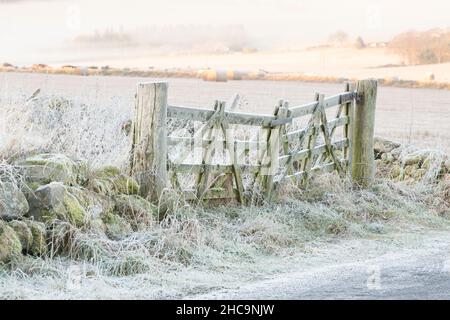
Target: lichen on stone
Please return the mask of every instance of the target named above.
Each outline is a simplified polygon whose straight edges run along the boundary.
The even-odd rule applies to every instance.
[[[15,232],[13,228],[12,228],[4,221],[0,220],[0,263],[7,263],[20,256],[22,252],[22,246],[19,238]]]
[[[87,215],[85,210],[78,201],[76,197],[66,191],[63,202],[65,210],[64,214],[67,222],[69,222],[77,227],[81,227],[85,224],[87,219]]]
[[[108,237],[113,240],[119,240],[124,238],[130,235],[133,231],[131,226],[125,219],[118,215],[113,213],[108,213],[102,216],[102,221],[104,222],[106,230],[105,232]]]
[[[14,221],[9,222],[9,226],[15,231],[21,243],[22,249],[25,253],[26,252],[31,248],[33,241],[33,235],[30,229],[27,224],[23,221],[14,220]]]
[[[67,187],[61,183],[57,182],[52,182],[52,183],[39,187],[30,198],[30,211],[29,215],[36,220],[47,224],[51,224],[58,220],[68,222],[79,228],[83,227],[89,222],[90,216],[87,211],[87,206],[85,207],[81,204],[79,199],[71,192],[80,191],[77,193],[82,193],[84,189],[81,188]]]
[[[8,220],[17,219],[21,217],[28,212],[29,206],[26,198],[24,194],[16,184],[8,181],[0,181],[0,219]]]
[[[157,208],[149,202],[143,198],[137,195],[119,195],[114,197],[115,207],[115,212],[129,221],[135,231],[139,230],[151,225],[155,221],[157,220]]]
[[[89,184],[91,189],[98,193],[110,196],[120,194],[138,194],[140,189],[138,183],[132,178],[122,174],[118,168],[111,166],[107,166],[94,172],[90,180]]]
[[[39,222],[27,220],[26,223],[27,225],[30,229],[33,237],[33,241],[30,248],[29,247],[28,253],[35,256],[42,256],[46,254],[47,254],[48,250],[46,240],[46,228],[44,224]]]
[[[62,154],[46,153],[48,154],[42,154],[34,155],[17,162],[17,164],[21,169],[27,181],[41,184],[41,185],[53,182],[61,182],[68,185],[82,184],[86,182],[88,174],[88,167],[85,162],[78,160],[74,160]]]

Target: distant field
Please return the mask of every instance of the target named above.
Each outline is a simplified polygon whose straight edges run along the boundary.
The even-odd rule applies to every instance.
[[[429,89],[414,89],[383,87],[379,88],[376,119],[376,134],[391,139],[404,143],[411,143],[424,148],[438,148],[450,153],[450,91]],[[211,106],[215,99],[228,100],[237,92],[242,98],[240,109],[247,112],[271,113],[278,99],[286,99],[293,105],[311,101],[316,91],[330,95],[343,90],[342,84],[308,83],[285,81],[231,81],[224,83],[205,82],[198,79],[169,79],[169,99],[171,103],[189,106]],[[136,83],[151,80],[147,78],[119,77],[89,77],[58,75],[0,73],[0,107],[11,102],[23,101],[33,93],[37,88],[41,88],[43,95],[59,95],[85,103],[92,107],[113,105],[127,115],[131,116]]]
[[[44,63],[54,66],[60,66],[66,64],[85,66],[95,65],[100,66],[107,65],[120,68],[138,68],[142,70],[147,70],[151,67],[158,69],[191,68],[195,70],[208,68],[219,69],[244,70],[263,70],[271,72],[300,73],[322,77],[366,78],[370,77],[381,78],[399,78],[405,80],[424,81],[431,72],[437,82],[450,82],[450,63],[413,66],[400,66],[403,62],[403,58],[384,48],[368,48],[361,50],[350,48],[315,48],[309,50],[265,51],[250,53],[209,54],[189,54],[185,53],[159,54],[136,49],[93,52],[86,50],[55,51],[41,56],[34,57],[33,63]]]

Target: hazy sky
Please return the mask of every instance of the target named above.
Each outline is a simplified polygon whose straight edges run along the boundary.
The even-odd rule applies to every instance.
[[[262,43],[276,40],[279,44],[309,44],[323,41],[331,33],[337,30],[342,30],[353,36],[361,35],[368,40],[387,40],[394,34],[411,29],[425,29],[435,27],[449,27],[450,2],[446,0],[413,1],[409,0],[383,0],[379,1],[367,0],[330,1],[320,0],[157,0],[28,0],[0,0],[0,56],[2,51],[26,50],[40,46],[45,47],[72,38],[81,33],[88,33],[110,27],[129,29],[149,25],[210,24],[218,25],[237,24],[243,25],[249,36]]]

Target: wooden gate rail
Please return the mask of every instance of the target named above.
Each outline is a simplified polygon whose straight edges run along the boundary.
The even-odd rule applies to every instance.
[[[267,199],[271,199],[283,182],[289,180],[307,187],[311,175],[319,173],[336,171],[341,175],[350,173],[355,183],[364,186],[370,185],[373,180],[374,168],[373,151],[373,134],[377,87],[377,82],[373,80],[358,81],[355,90],[347,83],[344,92],[328,97],[317,93],[315,101],[303,105],[291,106],[285,101],[280,101],[272,115],[245,113],[226,110],[224,102],[216,101],[213,109],[168,105],[167,100],[168,83],[162,82],[140,83],[136,97],[136,109],[133,125],[133,135],[130,165],[130,172],[137,177],[142,186],[142,195],[157,202],[167,188],[178,189],[188,200],[221,199],[235,199],[244,204],[255,192],[259,192]],[[167,136],[167,122],[170,118],[175,119],[202,122],[203,126],[191,137]],[[235,139],[233,131],[237,125],[257,128],[261,133],[258,140],[243,140]],[[179,176],[186,173],[195,175],[195,189],[187,189],[181,186]],[[196,147],[202,150],[201,163],[190,163],[186,160]],[[229,163],[212,163],[218,150],[228,153]],[[294,119],[310,116],[309,120],[303,128],[295,128]],[[336,114],[329,120],[326,110],[336,106]],[[342,128],[342,138],[337,140],[332,137],[338,128]],[[250,163],[250,151],[256,151],[256,163]],[[176,161],[170,161],[169,153],[176,148]],[[245,182],[242,175],[249,175]]]

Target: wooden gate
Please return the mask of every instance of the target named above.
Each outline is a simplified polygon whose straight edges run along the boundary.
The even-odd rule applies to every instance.
[[[342,176],[350,173],[357,184],[366,185],[372,183],[374,172],[373,147],[373,132],[377,82],[372,79],[357,82],[355,91],[347,83],[342,93],[328,97],[317,93],[313,102],[293,107],[286,101],[280,101],[271,115],[235,112],[226,109],[225,102],[215,101],[213,108],[197,108],[167,105],[168,86],[167,82],[138,83],[130,165],[131,172],[141,183],[143,195],[157,201],[165,188],[176,189],[189,200],[224,199],[235,199],[245,204],[256,195],[271,199],[285,180],[306,187],[312,174],[335,171]],[[188,129],[179,134],[179,124],[188,123]],[[168,130],[169,124],[175,127],[175,133]],[[250,138],[246,132],[257,132]],[[183,181],[191,182],[189,188]],[[239,138],[237,132],[247,138]],[[190,175],[182,180],[182,175]]]

